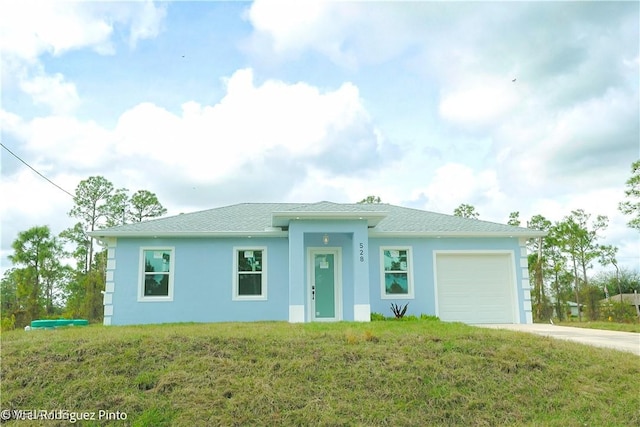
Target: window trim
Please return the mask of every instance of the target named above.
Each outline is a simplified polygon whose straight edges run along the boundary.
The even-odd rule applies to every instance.
[[[172,302],[174,294],[174,282],[175,260],[175,247],[171,246],[141,246],[139,252],[139,263],[138,286],[138,302]],[[168,251],[171,253],[169,265],[168,284],[168,296],[144,296],[145,277],[146,275],[145,268],[145,260],[144,255],[145,251]]]
[[[262,301],[268,299],[267,274],[268,265],[267,256],[267,246],[239,246],[233,248],[232,293],[232,301]],[[260,273],[262,278],[261,283],[261,287],[262,295],[239,295],[239,274],[241,273],[238,269],[238,253],[241,251],[262,251],[262,269]]]
[[[407,299],[414,299],[414,285],[413,262],[413,252],[411,246],[380,246],[380,279],[381,299],[385,300],[398,299],[406,300]],[[407,282],[408,290],[407,294],[387,294],[386,291],[385,270],[384,261],[384,252],[390,250],[407,251],[407,261],[408,265],[406,270],[407,276]]]

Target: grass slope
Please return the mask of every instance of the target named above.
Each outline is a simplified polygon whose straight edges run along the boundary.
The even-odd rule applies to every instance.
[[[237,425],[347,425],[438,426],[443,425],[640,426],[640,358],[622,352],[591,347],[528,334],[430,321],[307,324],[269,323],[185,324],[126,327],[95,326],[47,331],[13,331],[2,335],[1,409],[34,409],[82,411],[125,411],[127,419],[112,424],[148,426]],[[31,425],[69,425],[65,422],[38,422]]]

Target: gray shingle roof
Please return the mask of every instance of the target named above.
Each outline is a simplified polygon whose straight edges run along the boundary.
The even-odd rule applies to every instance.
[[[129,224],[96,231],[91,233],[94,237],[157,236],[238,235],[257,234],[276,235],[286,233],[273,225],[278,216],[277,226],[288,218],[296,218],[297,214],[303,219],[316,218],[349,218],[354,219],[365,218],[370,220],[371,234],[380,235],[390,234],[404,235],[477,236],[502,236],[531,237],[542,235],[539,231],[479,220],[459,217],[387,204],[343,204],[323,201],[316,203],[244,203],[137,223]]]

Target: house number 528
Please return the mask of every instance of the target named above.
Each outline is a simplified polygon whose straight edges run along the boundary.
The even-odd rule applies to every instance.
[[[360,262],[364,262],[365,258],[364,257],[364,245],[363,243],[359,243],[359,248]]]

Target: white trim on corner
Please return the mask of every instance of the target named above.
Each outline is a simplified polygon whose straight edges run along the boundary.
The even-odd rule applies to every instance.
[[[268,252],[266,246],[239,246],[233,247],[232,288],[232,301],[264,301],[268,299],[268,273],[267,275],[268,267]],[[239,251],[262,251],[261,287],[262,295],[238,295],[238,274],[240,273],[238,270],[238,260],[237,255]]]
[[[413,253],[412,246],[380,246],[379,250],[380,262],[380,285],[381,299],[386,300],[396,300],[394,299],[402,300],[415,299],[413,265]],[[384,260],[384,250],[407,250],[407,262],[408,264],[407,268],[408,294],[387,294],[386,291],[385,279]]]
[[[533,321],[532,312],[530,311],[526,312],[525,313],[526,318],[525,320],[525,324],[533,324]]]
[[[433,275],[434,285],[435,307],[436,316],[439,316],[438,292],[437,273],[437,256],[440,254],[447,255],[499,255],[501,254],[510,256],[510,270],[512,286],[511,285],[511,290],[513,306],[513,323],[520,323],[521,315],[521,308],[518,295],[519,291],[516,270],[515,251],[507,249],[487,250],[453,250],[433,250],[433,254],[432,258],[433,262]]]
[[[109,316],[105,316],[103,320],[103,325],[106,326],[110,326],[111,324],[111,317]]]
[[[371,319],[371,313],[370,304],[354,304],[354,321],[361,322],[369,322]]]
[[[304,305],[289,305],[289,322],[292,323],[304,323],[305,321],[305,309]]]
[[[174,286],[175,260],[175,247],[171,246],[142,246],[139,251],[139,262],[138,285],[138,295],[137,302],[173,302]],[[169,265],[168,292],[168,296],[144,296],[144,279],[145,275],[144,256],[144,251],[150,251],[171,251],[171,255]]]

